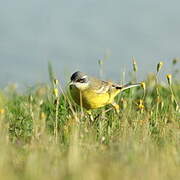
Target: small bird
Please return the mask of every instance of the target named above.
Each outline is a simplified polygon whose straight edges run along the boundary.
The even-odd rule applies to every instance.
[[[133,84],[119,85],[108,81],[104,81],[93,77],[90,77],[86,74],[82,72],[78,71],[74,73],[73,73],[71,77],[71,81],[69,85],[70,87],[70,92],[73,99],[76,103],[86,109],[89,114],[91,109],[94,109],[99,108],[107,105],[110,104],[115,108],[118,113],[119,111],[119,106],[114,100],[117,94],[127,89],[138,86],[141,86],[141,83]]]

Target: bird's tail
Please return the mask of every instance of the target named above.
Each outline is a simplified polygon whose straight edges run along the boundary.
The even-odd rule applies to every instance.
[[[142,86],[141,83],[139,83],[133,84],[129,83],[121,86],[118,86],[115,88],[120,89],[122,90],[120,91],[123,91],[130,88],[140,86]]]

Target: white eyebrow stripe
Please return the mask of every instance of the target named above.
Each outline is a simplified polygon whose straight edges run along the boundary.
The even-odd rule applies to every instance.
[[[87,75],[85,75],[81,77],[82,79],[87,78]]]

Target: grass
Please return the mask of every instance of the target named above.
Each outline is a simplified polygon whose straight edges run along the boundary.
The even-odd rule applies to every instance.
[[[178,104],[180,101],[180,86],[179,81],[168,80],[164,86],[157,81],[160,68],[157,74],[147,77],[146,84],[146,91],[145,95],[142,88],[137,88],[124,92],[117,97],[117,102],[119,102],[121,109],[119,115],[112,109],[109,111],[110,106],[93,111],[93,117],[96,119],[92,122],[89,116],[73,103],[69,95],[68,90],[63,92],[57,80],[54,81],[52,70],[49,65],[51,85],[44,84],[36,86],[24,93],[19,93],[11,87],[1,91],[0,98],[0,179],[6,180],[17,179],[29,180],[62,179],[87,179],[91,180],[120,179],[130,180],[135,179],[153,179],[157,180],[176,179],[180,179],[180,114]]]

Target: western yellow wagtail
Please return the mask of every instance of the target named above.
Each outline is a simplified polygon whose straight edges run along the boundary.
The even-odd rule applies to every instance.
[[[113,82],[104,81],[97,79],[93,77],[90,77],[84,73],[78,71],[74,73],[73,73],[71,77],[70,88],[70,92],[72,97],[77,104],[85,108],[87,111],[108,105],[108,104],[112,104],[112,106],[117,110],[115,111],[119,112],[119,106],[114,100],[115,96],[119,93],[127,89],[138,86],[141,86],[141,83],[133,84],[120,85],[112,83]]]

